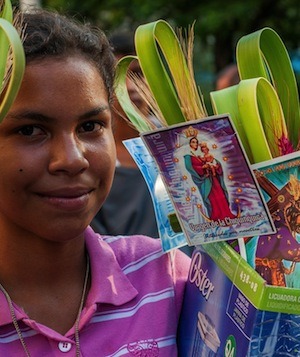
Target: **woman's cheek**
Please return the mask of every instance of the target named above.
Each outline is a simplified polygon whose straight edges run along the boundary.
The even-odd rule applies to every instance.
[[[116,153],[115,148],[113,143],[112,146],[106,150],[102,150],[100,155],[98,155],[97,161],[96,165],[98,166],[99,173],[101,181],[106,181],[110,184],[108,185],[111,186],[114,174],[116,162]]]

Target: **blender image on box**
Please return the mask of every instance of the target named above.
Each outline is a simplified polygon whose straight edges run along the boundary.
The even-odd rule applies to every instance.
[[[220,345],[220,340],[218,336],[213,323],[209,317],[205,314],[204,314],[199,311],[198,314],[198,318],[197,327],[195,333],[195,340],[193,352],[193,355],[197,356],[207,357],[211,357],[216,356],[216,354]]]

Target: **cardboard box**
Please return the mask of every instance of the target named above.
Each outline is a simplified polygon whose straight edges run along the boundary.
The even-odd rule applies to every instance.
[[[236,252],[225,241],[198,246],[193,255],[178,334],[179,355],[186,357],[200,357],[223,356],[229,357],[260,356],[300,356],[300,289],[296,289],[267,285],[260,275]]]

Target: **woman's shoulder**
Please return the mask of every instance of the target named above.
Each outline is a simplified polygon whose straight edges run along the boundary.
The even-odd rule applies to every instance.
[[[135,235],[133,236],[104,237],[102,238],[111,246],[120,265],[124,267],[133,265],[138,266],[142,266],[146,264],[153,267],[153,272],[162,272],[163,270],[168,271],[171,275],[186,276],[190,266],[190,257],[179,249],[175,249],[170,252],[166,252],[162,250],[161,239],[153,238],[141,235]]]
[[[158,238],[153,238],[143,235],[120,235],[114,236],[105,234],[105,236],[95,232],[92,227],[88,227],[85,232],[86,238],[90,245],[95,248],[100,244],[104,248],[105,246],[109,246],[116,256],[133,257],[144,256],[144,255],[157,253],[158,254],[163,254],[161,240]]]
[[[162,250],[161,240],[157,238],[152,238],[147,236],[141,235],[134,235],[126,236],[121,235],[117,236],[102,236],[103,241],[107,243],[115,253],[120,260],[122,258],[126,260],[133,258],[138,259],[150,255],[157,255],[158,257],[164,254]]]
[[[138,264],[143,264],[148,262],[155,265],[157,267],[163,267],[161,266],[170,267],[175,263],[175,269],[186,270],[190,262],[190,258],[183,252],[177,249],[174,250],[169,253],[163,252],[161,241],[159,238],[153,238],[143,235],[136,235],[126,236],[120,235],[118,236],[100,235],[96,233],[91,233],[97,236],[100,241],[111,250],[121,267],[124,267],[133,263]],[[90,233],[93,232],[90,227]]]

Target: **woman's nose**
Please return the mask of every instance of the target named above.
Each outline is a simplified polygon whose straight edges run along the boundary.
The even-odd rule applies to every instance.
[[[76,136],[66,134],[57,139],[52,141],[51,145],[52,145],[50,152],[51,152],[51,156],[49,164],[49,171],[52,173],[65,173],[72,176],[82,172],[88,168],[89,164],[88,160],[85,156],[86,152],[86,148],[83,142],[79,140]]]

